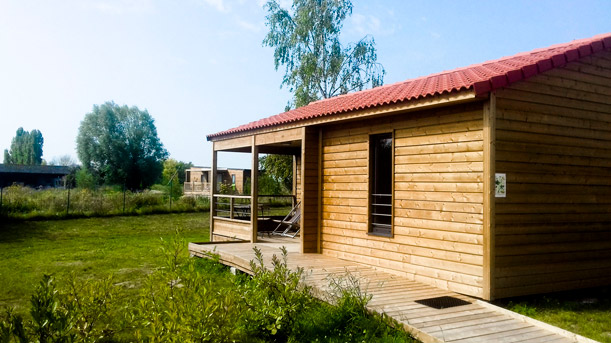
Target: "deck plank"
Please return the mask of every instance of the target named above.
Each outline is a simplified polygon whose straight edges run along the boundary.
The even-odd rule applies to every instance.
[[[287,266],[292,269],[300,267],[304,269],[304,280],[312,289],[314,294],[323,298],[331,291],[329,280],[350,278],[358,284],[365,293],[372,297],[367,306],[372,311],[386,314],[399,322],[418,339],[425,343],[436,342],[470,343],[485,342],[499,342],[503,343],[522,342],[536,343],[551,342],[570,342],[589,343],[594,341],[511,312],[470,297],[424,284],[405,277],[380,271],[354,262],[319,254],[300,254],[298,244],[292,244],[285,241],[276,241],[269,243],[241,243],[237,244],[189,243],[190,254],[199,257],[209,257],[209,253],[218,254],[220,262],[250,274],[250,263],[255,257],[253,249],[255,246],[261,250],[266,267],[270,268],[273,255],[280,256],[280,247],[286,246],[288,253]],[[467,305],[438,309],[414,302],[417,300],[442,296],[449,296],[468,301]]]

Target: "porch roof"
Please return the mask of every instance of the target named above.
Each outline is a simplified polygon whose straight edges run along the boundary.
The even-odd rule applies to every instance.
[[[407,102],[419,99],[441,95],[466,91],[471,92],[478,96],[486,96],[489,92],[554,68],[562,67],[567,63],[589,55],[598,51],[611,49],[611,33],[606,33],[589,38],[577,40],[510,56],[473,65],[362,91],[351,93],[313,102],[305,106],[207,136],[208,141],[228,135],[264,128],[269,128],[320,117],[329,116],[371,108]]]

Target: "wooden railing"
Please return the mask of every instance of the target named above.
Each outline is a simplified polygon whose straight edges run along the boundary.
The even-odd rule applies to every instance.
[[[207,182],[185,182],[184,185],[184,192],[196,192],[209,193],[211,188],[211,183]]]
[[[214,194],[214,212],[213,216],[216,218],[223,218],[237,220],[250,221],[251,217],[251,196],[245,195],[232,195]],[[258,195],[258,210],[260,214],[259,216],[263,217],[267,211],[269,214],[269,209],[273,202],[286,202],[287,205],[294,206],[296,202],[296,197],[293,195]]]
[[[250,221],[251,215],[251,196],[231,195],[214,194],[214,211],[213,216],[215,217],[226,218],[236,220]]]

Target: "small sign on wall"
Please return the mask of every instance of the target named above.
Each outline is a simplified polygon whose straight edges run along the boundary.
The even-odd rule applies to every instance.
[[[506,197],[506,174],[504,173],[496,173],[495,176],[495,197],[499,197],[502,198]]]

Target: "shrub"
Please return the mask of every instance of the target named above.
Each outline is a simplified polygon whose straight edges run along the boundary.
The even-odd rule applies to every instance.
[[[313,299],[310,293],[310,288],[303,283],[304,270],[300,268],[293,272],[287,265],[287,248],[281,247],[282,254],[280,258],[273,254],[272,259],[272,269],[266,269],[261,251],[254,247],[256,259],[250,263],[253,274],[252,281],[243,285],[242,298],[248,309],[246,323],[247,332],[252,336],[264,338],[273,338],[278,341],[286,341],[292,333],[294,323],[300,313],[310,306]]]
[[[210,210],[209,198],[195,198],[183,197],[173,201],[170,209],[168,196],[162,192],[153,190],[138,192],[125,191],[119,186],[105,186],[94,190],[89,188],[65,189],[51,189],[37,190],[27,187],[14,185],[3,189],[1,215],[14,218],[32,219],[37,218],[61,218],[69,216],[102,216],[128,214],[162,213],[173,212],[202,211]]]
[[[287,267],[287,251],[283,247],[281,257],[273,256],[271,268],[266,267],[261,252],[255,249],[256,259],[251,265],[253,278],[232,274],[218,262],[218,255],[207,259],[187,258],[185,242],[178,237],[163,243],[162,250],[166,258],[163,266],[150,275],[136,298],[125,303],[117,302],[120,286],[114,285],[111,277],[98,280],[80,280],[73,273],[66,283],[56,283],[53,277],[45,275],[31,298],[31,319],[26,321],[9,309],[0,315],[0,342],[100,342],[123,341],[156,342],[413,342],[406,332],[391,329],[397,323],[385,317],[369,313],[365,307],[370,298],[366,293],[361,292],[358,278],[332,279],[331,284],[333,305],[315,300],[311,295],[311,289],[303,284],[304,270],[300,268],[294,271]]]
[[[242,334],[237,324],[240,318],[242,306],[234,288],[227,285],[227,279],[231,278],[225,270],[221,271],[217,268],[212,274],[202,273],[202,268],[197,268],[197,262],[206,262],[183,257],[182,251],[185,245],[176,240],[165,245],[166,261],[165,267],[150,277],[142,291],[136,307],[131,315],[135,318],[136,336],[137,341],[156,342],[230,342],[239,341]],[[225,281],[225,287],[219,287]]]
[[[9,342],[14,341],[23,342],[34,341],[43,343],[66,342],[95,342],[111,340],[115,332],[111,328],[110,304],[117,287],[113,286],[110,278],[99,281],[84,280],[78,281],[73,274],[65,288],[58,290],[54,278],[49,275],[44,275],[31,298],[30,322],[25,322],[22,317],[13,314],[12,310],[8,309],[0,320],[0,342]]]

